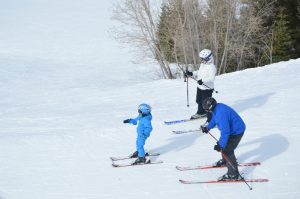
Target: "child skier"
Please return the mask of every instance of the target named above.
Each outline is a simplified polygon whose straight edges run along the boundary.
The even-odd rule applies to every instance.
[[[137,158],[133,164],[139,164],[147,162],[145,156],[148,154],[145,154],[144,146],[147,139],[149,137],[152,130],[152,126],[151,122],[152,118],[151,111],[151,106],[147,104],[141,104],[138,106],[138,110],[139,116],[134,119],[127,119],[122,122],[125,123],[130,123],[136,126],[138,122],[137,131],[136,147],[137,151],[133,153],[131,157],[133,158],[137,157]]]

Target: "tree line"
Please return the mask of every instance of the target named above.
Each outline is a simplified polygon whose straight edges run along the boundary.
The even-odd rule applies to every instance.
[[[217,73],[221,74],[259,66],[300,57],[300,0],[160,0],[125,0],[115,5],[113,19],[117,20],[120,24],[116,30],[115,35],[118,40],[134,47],[137,51],[137,59],[141,60],[145,60],[149,58],[155,59],[159,64],[162,78],[172,79],[178,77],[178,71],[184,70],[188,67],[193,70],[198,70],[200,61],[198,55],[201,49],[207,48],[213,51],[215,63],[218,68]],[[170,65],[175,62],[178,70],[172,70]]]

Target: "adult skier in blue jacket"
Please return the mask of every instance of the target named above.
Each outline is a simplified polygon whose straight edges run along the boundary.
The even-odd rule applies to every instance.
[[[134,164],[139,164],[144,163],[146,162],[144,146],[147,139],[149,137],[152,130],[152,126],[151,122],[152,118],[151,110],[151,106],[147,104],[140,104],[138,108],[138,110],[139,116],[134,119],[127,119],[122,122],[125,123],[130,123],[134,125],[138,124],[137,128],[137,132],[136,147],[137,151],[133,153],[131,157],[133,158],[135,157],[139,157],[135,160]]]
[[[217,152],[222,152],[222,159],[217,162],[215,166],[220,166],[226,164],[228,171],[226,174],[219,178],[219,180],[240,179],[241,177],[238,170],[238,166],[234,152],[240,141],[245,131],[246,127],[245,123],[242,119],[237,113],[237,112],[230,107],[222,103],[217,103],[215,99],[211,97],[207,97],[203,102],[203,106],[204,110],[205,110],[211,114],[211,118],[207,125],[202,125],[201,128],[203,133],[208,133],[210,129],[211,129],[217,126],[221,133],[219,140],[215,146],[214,145],[214,150],[219,151]]]

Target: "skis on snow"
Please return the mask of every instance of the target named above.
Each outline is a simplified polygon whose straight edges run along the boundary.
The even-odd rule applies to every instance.
[[[162,161],[155,161],[148,159],[147,159],[145,163],[142,163],[134,164],[134,162],[128,163],[117,163],[114,161],[126,160],[131,159],[133,158],[129,156],[125,156],[123,157],[111,157],[109,158],[113,161],[112,166],[115,167],[123,167],[136,166],[141,165],[156,164],[160,164],[164,162]],[[146,157],[157,156],[161,155],[159,154],[161,153],[146,153]]]
[[[164,124],[167,125],[171,125],[175,124],[188,122],[197,120],[202,119],[206,119],[206,117],[200,117],[202,118],[192,119],[184,119],[176,120],[168,121],[164,121]]]
[[[184,180],[180,179],[179,182],[183,184],[205,184],[224,183],[238,183],[242,182],[246,184],[249,188],[251,191],[252,189],[252,187],[247,183],[262,182],[267,182],[270,180],[262,178],[254,179],[246,179],[241,176],[243,178],[241,179],[223,180],[208,180],[204,181],[200,180]],[[194,170],[201,169],[208,169],[223,168],[226,166],[203,165],[205,166],[176,166],[176,169],[180,171]],[[238,167],[239,166],[246,166],[244,167],[251,166],[257,166],[262,164],[259,162],[250,162],[248,163],[239,163]]]
[[[202,132],[202,130],[200,129],[195,129],[193,130],[173,130],[172,132],[175,134],[182,134],[194,132]]]
[[[119,163],[121,164],[116,163],[112,163],[112,166],[115,167],[122,167],[137,166],[145,165],[154,164],[160,164],[164,162],[162,161],[154,161],[148,160],[144,163],[135,164],[133,163]]]
[[[181,182],[183,184],[207,184],[211,183],[209,184],[218,183],[233,183],[248,182],[246,183],[251,182],[267,182],[270,180],[262,178],[257,178],[259,179],[249,179],[233,180],[222,180],[224,181],[216,180],[201,181],[193,180],[184,180],[180,179],[179,182]]]
[[[114,161],[124,160],[129,159],[133,159],[129,156],[126,156],[122,157],[110,157],[111,160]],[[158,156],[161,154],[157,153],[150,153],[145,155],[147,156],[145,157],[152,156]]]
[[[206,165],[205,165],[201,166],[176,166],[176,169],[180,171],[194,170],[203,169],[207,169],[222,168],[226,167],[225,165],[223,166]],[[248,163],[239,163],[238,166],[243,167],[254,166],[258,166],[262,164],[259,162],[250,162]]]

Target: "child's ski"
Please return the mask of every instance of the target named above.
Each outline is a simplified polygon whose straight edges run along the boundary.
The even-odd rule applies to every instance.
[[[226,180],[222,181],[216,180],[200,181],[183,180],[179,179],[181,180],[178,181],[184,184],[198,184],[215,183],[232,183],[249,182],[267,182],[270,180],[266,179],[250,179],[234,180]]]
[[[162,161],[153,161],[147,160],[147,162],[145,163],[135,164],[131,163],[127,164],[123,163],[125,164],[120,164],[112,163],[112,166],[115,167],[121,167],[136,166],[142,165],[155,164],[160,164],[164,162]]]
[[[132,158],[129,156],[125,157],[127,156],[123,157],[111,157],[109,158],[113,161],[123,160],[130,159]],[[158,156],[161,154],[159,153],[146,153],[146,156]]]
[[[179,131],[173,130],[172,132],[175,134],[181,134],[193,132],[200,132],[203,130],[199,129],[195,129],[193,130],[185,130]]]
[[[207,169],[220,168],[224,168],[225,166],[226,165],[222,166],[206,165],[202,166],[176,166],[176,169],[180,171],[192,170],[203,169]],[[238,166],[246,167],[249,166],[258,166],[262,164],[259,162],[250,162],[248,163],[239,163]]]

